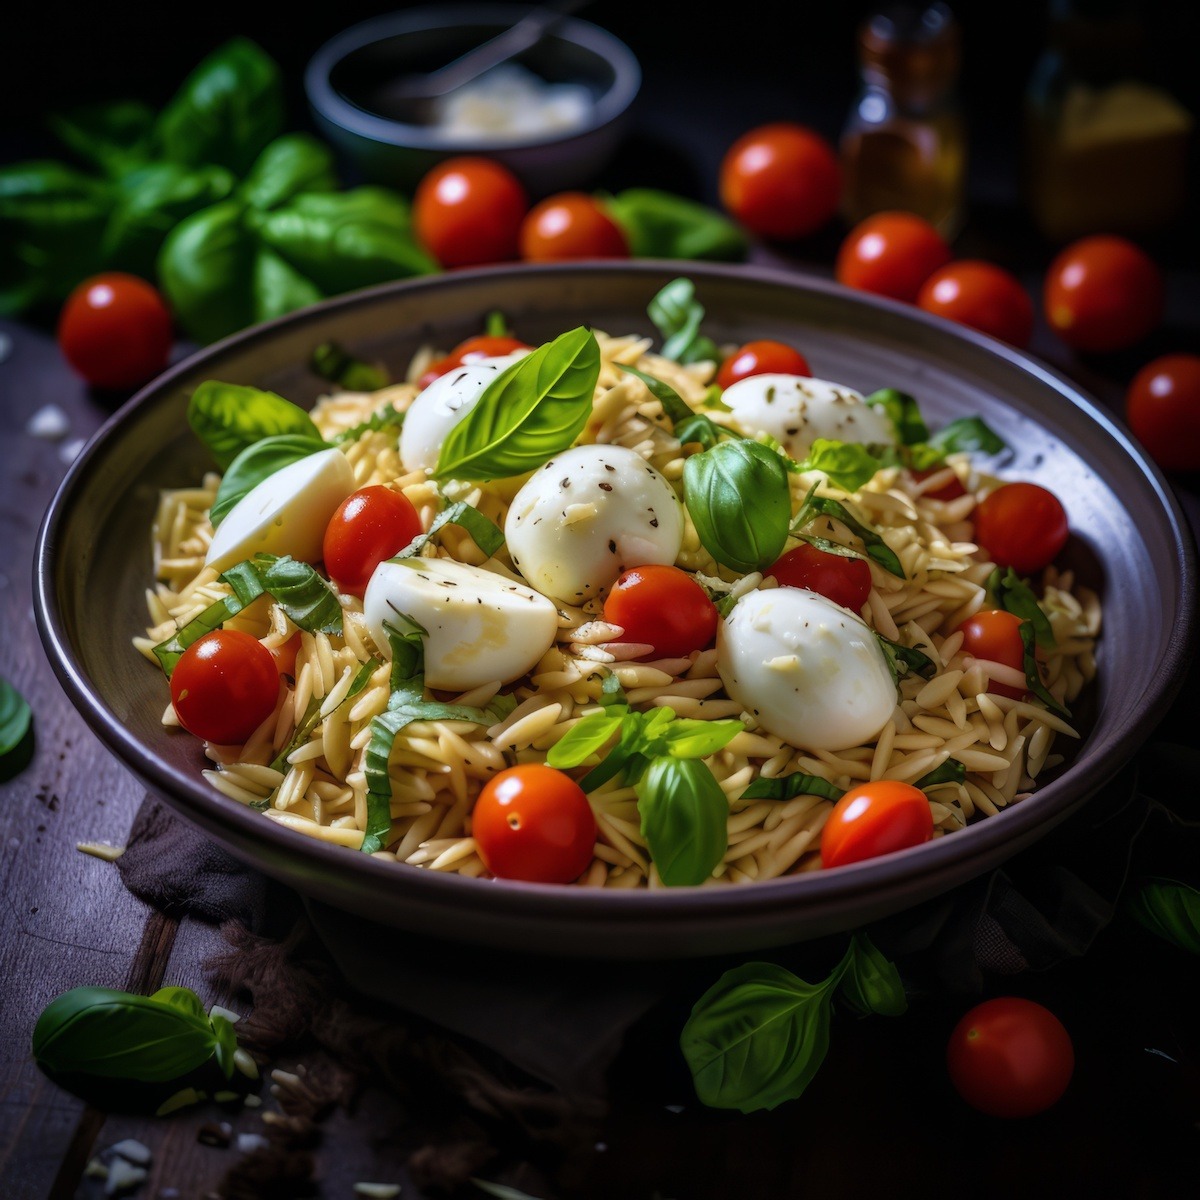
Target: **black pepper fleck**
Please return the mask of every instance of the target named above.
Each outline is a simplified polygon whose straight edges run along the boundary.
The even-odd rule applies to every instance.
[[[612,485],[605,482],[600,482],[598,486],[602,490],[606,492],[612,492]]]
[[[617,554],[617,547],[615,541],[610,539],[608,543],[608,546],[610,553]]]

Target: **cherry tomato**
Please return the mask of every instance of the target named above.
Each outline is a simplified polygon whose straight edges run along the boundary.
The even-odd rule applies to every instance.
[[[277,672],[282,675],[294,676],[296,658],[302,643],[301,631],[297,630],[284,642],[270,651],[274,659]]]
[[[963,260],[950,263],[934,272],[923,284],[917,296],[917,304],[924,310],[983,332],[1019,348],[1027,346],[1032,333],[1034,318],[1033,305],[1028,293],[1017,278],[1009,272],[988,262],[976,260]]]
[[[958,627],[963,633],[962,649],[975,657],[1002,664],[1020,671],[1024,670],[1024,645],[1020,633],[1021,619],[1006,610],[983,610],[971,616]],[[1026,693],[1026,689],[989,680],[987,691],[1015,699],[1021,699]]]
[[[1019,574],[1027,575],[1042,569],[1051,563],[1063,548],[1069,535],[1068,519],[1062,504],[1052,492],[1034,483],[1017,482],[1003,485],[987,495],[974,510],[975,540],[994,562],[1001,567],[1013,567]]]
[[[417,183],[412,212],[415,233],[422,244],[443,267],[451,268],[510,261],[517,258],[519,230],[529,204],[525,190],[514,174],[498,162],[482,157],[464,156],[450,159],[435,167]]]
[[[597,828],[594,815],[584,792],[568,775],[548,766],[534,763],[516,766],[499,772],[486,783],[474,806],[472,830],[480,855],[491,874],[501,878],[547,883],[571,883],[585,871],[592,860]]]
[[[705,649],[714,638],[718,621],[717,610],[703,588],[686,572],[674,566],[652,564],[628,569],[617,579],[604,603],[603,616],[605,621],[623,627],[622,641],[645,643],[655,647],[649,658],[685,657],[694,650]]]
[[[487,358],[504,356],[518,350],[533,349],[528,344],[510,336],[494,335],[479,335],[465,340],[446,356],[433,362],[418,380],[417,387],[424,388],[442,375],[460,366]]]
[[[915,302],[922,286],[932,274],[951,260],[951,249],[931,224],[915,214],[901,211],[889,211],[871,215],[851,230],[840,246],[835,265],[836,279],[844,285],[910,303]]]
[[[824,138],[809,128],[790,122],[778,122],[754,128],[739,138],[726,153],[719,169],[719,194],[724,207],[748,229],[767,238],[786,240],[808,236],[826,225],[837,211],[842,192],[842,175],[836,152]]]
[[[1045,1111],[1062,1097],[1072,1077],[1075,1059],[1072,1041],[1060,1019],[1042,1005],[1024,998],[1002,997],[981,1003],[966,1013],[951,1033],[947,1047],[947,1068],[954,1087],[969,1105],[987,1114],[1005,1118],[1027,1117]]]
[[[805,542],[784,554],[767,570],[766,575],[775,577],[780,585],[812,590],[857,613],[866,602],[871,588],[871,573],[868,565],[863,559],[846,557],[820,550],[809,543]]]
[[[783,343],[769,340],[760,340],[747,343],[725,359],[719,370],[716,381],[723,390],[744,378],[761,374],[786,374],[802,376],[811,376],[811,370],[805,357],[793,348]]]
[[[921,495],[946,502],[959,498],[967,494],[965,489],[957,474],[952,474],[948,480],[935,489],[925,490]],[[930,468],[911,472],[913,479],[919,481],[923,481],[946,470],[945,466],[935,466]]]
[[[558,261],[591,258],[629,258],[630,252],[628,242],[622,230],[594,198],[581,192],[563,192],[544,199],[527,214],[521,226],[519,240],[521,257],[528,261]]]
[[[1131,430],[1156,462],[1166,471],[1200,471],[1200,355],[1181,353],[1163,356],[1149,363],[1139,371],[1130,385],[1125,398],[1125,412]]]
[[[184,651],[171,674],[170,685],[173,705],[182,727],[203,740],[225,745],[243,743],[274,710],[279,692],[279,674],[273,653],[249,634],[233,630],[215,630],[200,638]]]
[[[335,511],[326,528],[323,545],[323,557],[326,570],[342,592],[362,596],[376,567],[409,544],[422,530],[420,518],[414,506],[404,495],[381,485],[373,485],[355,491]]]
[[[95,276],[79,284],[67,298],[58,320],[57,339],[66,361],[91,385],[103,389],[128,389],[146,382],[166,367],[172,344],[172,321],[166,304],[157,290],[143,279],[117,271]]]
[[[835,805],[822,831],[821,856],[823,866],[829,868],[847,865],[924,843],[933,836],[933,823],[928,801],[924,793],[912,785],[895,781],[878,780],[849,789]]]
[[[1045,277],[1043,293],[1045,316],[1052,330],[1070,347],[1087,352],[1110,352],[1132,346],[1151,332],[1161,321],[1164,304],[1164,281],[1159,267],[1143,250],[1124,238],[1103,235],[1081,239],[1065,248],[1053,261]]]

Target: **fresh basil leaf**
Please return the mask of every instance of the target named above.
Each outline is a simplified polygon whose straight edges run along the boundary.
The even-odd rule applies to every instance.
[[[225,621],[242,610],[244,604],[235,596],[229,596],[215,602],[180,628],[170,637],[154,647],[153,651],[168,679],[182,654],[189,646],[208,633],[220,627]]]
[[[664,413],[671,422],[676,435],[682,443],[696,442],[709,449],[727,432],[706,416],[696,413],[669,384],[634,367],[617,363],[621,370],[634,375],[641,380],[661,403]]]
[[[141,102],[125,100],[87,106],[51,116],[47,122],[50,128],[73,153],[111,178],[116,178],[146,163],[151,156],[151,135],[154,122],[154,110]]]
[[[663,750],[647,748],[647,753],[666,753],[672,757],[681,759],[706,758],[722,749],[745,728],[744,723],[735,719],[710,720],[675,718],[658,736]]]
[[[7,679],[0,677],[0,780],[7,780],[13,777],[27,766],[32,757],[32,711],[27,701]]]
[[[162,1082],[178,1079],[201,1066],[212,1057],[219,1039],[202,1006],[188,1007],[173,997],[164,1000],[103,988],[77,987],[57,997],[42,1012],[33,1031],[33,1054],[40,1068],[52,1075],[78,1074],[114,1079]]]
[[[786,541],[791,513],[791,494],[786,470],[778,454],[758,443],[742,439],[724,441],[706,451],[687,457],[684,466],[685,502],[701,542],[716,561],[743,574],[764,569],[776,560]]]
[[[817,496],[813,487],[804,500],[791,527],[791,532],[797,537],[803,536],[801,531],[819,516],[826,516],[840,521],[863,542],[866,555],[886,570],[902,579],[906,577],[898,557],[886,543],[879,533],[853,516],[845,505],[829,497]]]
[[[956,419],[940,429],[928,439],[928,444],[943,455],[956,452],[981,452],[992,456],[1008,449],[1007,443],[979,417]]]
[[[316,375],[349,391],[366,392],[376,391],[388,385],[391,378],[385,369],[359,359],[351,354],[338,342],[328,341],[314,348],[310,361],[310,367]],[[385,414],[404,419],[392,406],[388,406],[375,415],[372,420]],[[363,426],[357,426],[363,432],[369,431]]]
[[[547,764],[558,769],[572,768],[580,765],[589,757],[598,752],[622,729],[624,714],[617,705],[603,712],[591,714],[582,718],[557,742],[548,751],[546,759]]]
[[[910,395],[893,388],[884,388],[876,391],[864,398],[866,403],[882,410],[891,422],[900,444],[905,446],[926,442],[929,437],[928,428],[921,414],[916,400]]]
[[[802,1094],[816,1074],[828,1050],[832,992],[837,975],[813,986],[781,967],[766,962],[751,962],[728,971],[697,1001],[680,1037],[681,1050],[690,1068],[699,1100],[711,1108],[735,1108],[745,1113],[775,1107]]]
[[[593,332],[579,326],[511,364],[490,383],[466,417],[450,430],[442,445],[434,477],[479,480],[513,477],[533,469],[573,444],[592,411],[594,392],[600,369],[600,351]]]
[[[227,1081],[232,1078],[235,1067],[235,1058],[238,1047],[235,1026],[229,1019],[219,1014],[209,1017],[215,1039],[213,1054],[219,1068]]]
[[[861,444],[822,439],[815,439],[806,458],[792,468],[797,472],[820,471],[836,486],[848,492],[856,491],[872,479],[881,466],[880,460]]]
[[[504,313],[498,310],[490,311],[485,320],[485,335],[492,337],[506,337],[511,336],[511,331]]]
[[[1056,640],[1049,620],[1029,585],[1010,566],[1006,569],[996,568],[987,579],[986,589],[996,606],[1032,624],[1037,644],[1045,649],[1053,649],[1056,645]]]
[[[898,1016],[907,1011],[907,1001],[904,987],[897,969],[871,942],[864,933],[855,933],[852,937],[846,968],[837,985],[837,994],[854,1011],[861,1015]]]
[[[504,532],[481,512],[464,501],[455,501],[435,515],[428,530],[418,535],[390,561],[398,561],[419,555],[445,525],[456,524],[465,530],[483,553],[490,558],[504,545]]]
[[[238,454],[223,476],[210,512],[210,521],[215,529],[235,505],[257,485],[280,469],[329,447],[324,441],[299,434],[282,434],[264,438],[249,445]]]
[[[898,683],[901,678],[911,672],[927,679],[932,678],[937,672],[937,665],[932,659],[916,648],[903,645],[886,637],[877,631],[873,631],[883,651],[894,681]]]
[[[660,878],[667,886],[698,886],[708,879],[723,857],[728,843],[727,827],[729,811],[728,800],[708,766],[698,759],[663,756],[654,759],[636,785],[642,833]]]
[[[741,261],[748,252],[749,240],[744,230],[715,209],[667,192],[648,188],[634,188],[601,198],[604,206],[626,235],[631,256],[696,260]]]
[[[338,187],[332,153],[328,147],[310,135],[299,133],[278,137],[262,150],[240,188],[240,196],[253,208],[264,211],[272,209],[300,194],[308,192],[334,192]]]
[[[751,783],[742,794],[741,799],[768,799],[782,801],[789,801],[801,795],[814,795],[836,802],[844,795],[843,790],[821,777],[800,772],[793,772],[786,775],[769,778],[760,777]]]
[[[685,364],[700,361],[716,361],[720,356],[714,341],[698,332],[706,311],[695,299],[693,282],[686,278],[678,278],[665,285],[651,300],[648,306],[648,314],[663,339],[661,353],[663,357]]]
[[[286,117],[281,73],[277,64],[249,39],[238,36],[217,49],[193,70],[159,116],[154,130],[163,158],[188,165],[218,164],[240,175],[246,173],[262,149],[281,132]]]
[[[322,719],[321,714],[322,700],[314,696],[310,701],[302,719],[298,724],[291,739],[270,764],[271,769],[285,773],[288,767],[287,761],[291,754],[309,741],[313,732]],[[372,658],[362,665],[352,680],[351,685],[341,704],[345,704],[361,693],[381,663]],[[268,799],[258,803],[252,804],[251,807],[262,809],[267,807]]]
[[[1024,650],[1023,665],[1028,691],[1044,703],[1048,709],[1063,718],[1069,720],[1071,715],[1068,709],[1054,698],[1042,681],[1040,670],[1036,655],[1036,635],[1032,622],[1023,620],[1018,627]]]
[[[187,418],[192,429],[206,446],[222,470],[227,469],[244,450],[265,438],[284,434],[297,435],[321,442],[321,436],[308,413],[278,395],[257,388],[210,380],[199,384],[188,401]]]
[[[287,556],[277,558],[267,554],[259,554],[228,569],[219,577],[231,586],[244,607],[263,592],[270,594],[297,627],[308,632],[342,634],[342,611],[336,595],[322,576],[310,565]]]
[[[1200,955],[1200,890],[1181,882],[1164,878],[1153,878],[1141,883],[1125,902],[1125,909],[1131,917],[1156,936],[1191,954]]]
[[[914,786],[922,790],[946,783],[961,783],[965,780],[966,770],[964,764],[951,758],[915,781]]]
[[[595,791],[611,779],[621,774],[626,785],[636,784],[648,765],[648,760],[640,751],[642,728],[642,714],[635,712],[627,712],[620,726],[620,740],[601,762],[579,781],[581,789],[587,794]]]
[[[398,436],[404,422],[405,414],[389,404],[379,409],[367,420],[335,436],[333,440],[334,445],[341,445],[358,439],[367,433],[391,430],[396,432]]]
[[[255,323],[269,321],[315,304],[324,298],[320,289],[282,257],[267,246],[258,246],[254,253],[251,281],[251,297]]]

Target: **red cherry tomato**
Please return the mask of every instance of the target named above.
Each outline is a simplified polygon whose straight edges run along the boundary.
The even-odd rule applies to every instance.
[[[806,542],[781,556],[765,575],[776,577],[780,585],[812,590],[855,612],[859,612],[867,600],[871,587],[871,573],[868,565],[863,559],[846,557],[823,551]]]
[[[966,494],[966,490],[956,474],[952,474],[948,480],[935,489],[923,491],[922,496],[945,502],[960,498]],[[910,472],[914,480],[923,481],[946,470],[945,466],[935,466],[930,468]]]
[[[1032,333],[1034,318],[1033,305],[1028,293],[1017,278],[1006,270],[987,262],[976,260],[964,260],[950,263],[934,272],[921,287],[916,300],[920,308],[990,335],[1019,348],[1027,346]]]
[[[513,337],[498,335],[480,335],[467,339],[461,343],[448,355],[431,363],[416,384],[423,389],[442,375],[460,366],[487,358],[505,356],[515,351],[532,349],[529,345]]]
[[[1080,239],[1063,250],[1052,263],[1044,280],[1043,300],[1046,319],[1052,329],[1069,347],[1086,352],[1110,352],[1132,346],[1151,332],[1162,319],[1164,303],[1164,283],[1161,270],[1145,252],[1125,238],[1104,235]]]
[[[297,630],[284,642],[278,646],[271,649],[271,653],[274,658],[277,672],[282,675],[294,676],[296,658],[302,643],[301,631]]]
[[[835,214],[841,199],[842,175],[837,155],[829,143],[813,130],[792,122],[778,122],[754,128],[739,138],[724,155],[719,172],[719,194],[724,207],[748,229],[766,238],[788,240],[809,236],[827,224]]]
[[[895,781],[877,780],[848,790],[835,805],[822,831],[821,856],[823,866],[829,868],[847,865],[924,843],[933,836],[933,823],[928,801],[924,793],[912,785]]]
[[[327,572],[342,592],[362,596],[377,565],[407,546],[422,530],[419,514],[406,496],[381,485],[373,485],[355,491],[335,511],[326,528],[323,545],[323,558]]]
[[[1072,1077],[1075,1060],[1072,1040],[1059,1018],[1043,1006],[1024,998],[1002,997],[979,1004],[964,1015],[951,1034],[947,1046],[947,1068],[954,1087],[968,1104],[984,1113],[1003,1118],[1027,1117],[1045,1111],[1062,1097]]]
[[[785,374],[803,376],[811,376],[811,370],[805,357],[793,348],[783,343],[769,340],[747,342],[726,359],[720,367],[716,381],[723,390],[744,378],[761,374]]]
[[[529,212],[522,223],[519,240],[521,257],[527,261],[559,261],[589,258],[629,258],[630,252],[628,242],[622,230],[594,198],[581,192],[566,192],[550,196],[539,203]]]
[[[499,772],[483,787],[473,810],[472,833],[488,871],[500,878],[546,883],[571,883],[585,871],[592,860],[597,828],[594,815],[584,792],[570,777],[553,768],[537,763],[516,766]]]
[[[1125,398],[1125,413],[1131,430],[1160,467],[1169,471],[1200,471],[1200,355],[1180,353],[1162,356],[1143,367],[1131,382]]]
[[[1051,563],[1063,548],[1069,535],[1067,516],[1062,504],[1052,492],[1034,483],[1018,482],[1003,485],[987,495],[974,510],[975,540],[994,562],[1001,567],[1013,567],[1019,574],[1027,575],[1042,569]]]
[[[218,744],[242,744],[274,710],[279,692],[279,673],[273,653],[247,633],[233,630],[215,630],[200,638],[184,651],[171,674],[170,685],[173,705],[182,726],[196,736]]]
[[[890,211],[871,215],[851,230],[840,246],[835,265],[836,279],[844,285],[910,303],[915,302],[922,286],[931,275],[951,260],[951,249],[931,224],[915,214],[901,211]]]
[[[147,381],[166,367],[172,344],[172,321],[165,302],[156,289],[137,276],[112,271],[85,280],[70,293],[61,312],[57,332],[58,343],[65,358],[90,385],[104,389],[129,389]]]
[[[1020,633],[1021,619],[1006,610],[983,610],[971,616],[958,627],[963,633],[962,649],[975,657],[998,663],[1022,671],[1024,667],[1024,646]],[[1026,693],[1026,689],[989,680],[987,691],[1015,699],[1021,699]]]
[[[504,262],[517,258],[519,230],[529,204],[525,189],[513,173],[496,161],[481,157],[465,156],[452,158],[433,168],[418,184],[414,196],[412,213],[415,232],[421,243],[443,267],[450,268]]]
[[[686,572],[674,566],[652,564],[628,569],[616,581],[604,603],[603,614],[605,621],[623,627],[622,641],[647,643],[655,648],[649,658],[683,657],[708,646],[714,638],[718,621],[717,610],[703,588]]]

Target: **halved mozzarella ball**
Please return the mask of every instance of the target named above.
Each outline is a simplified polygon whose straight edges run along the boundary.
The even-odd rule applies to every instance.
[[[484,359],[455,368],[435,380],[416,396],[406,413],[399,444],[400,457],[407,472],[422,469],[433,470],[436,466],[442,445],[449,431],[470,412],[490,383],[506,368],[527,352],[521,351],[508,355]]]
[[[838,750],[867,743],[878,734],[893,713],[898,694],[878,638],[857,615],[809,589],[784,587],[755,591],[740,598],[717,631],[718,671],[729,695],[757,718],[763,728],[794,745],[811,749]]]
[[[681,505],[669,482],[636,451],[616,445],[584,445],[569,449],[551,459],[522,486],[510,505],[504,530],[513,564],[538,591],[575,605],[605,590],[626,568],[651,564],[674,564],[681,548],[684,525]]]
[[[275,472],[254,487],[230,510],[215,532],[206,557],[206,564],[221,571],[257,553],[267,553],[313,563],[321,561],[325,529],[334,511],[356,488],[353,470],[341,450],[334,448],[310,455]]]
[[[741,379],[723,392],[722,400],[732,410],[731,420],[744,435],[752,438],[765,434],[777,439],[790,457],[799,461],[805,458],[815,440],[822,439],[869,444],[894,444],[896,437],[892,423],[883,410],[866,403],[858,392],[838,384],[814,378],[782,374],[760,374]]]
[[[384,621],[400,626],[399,613],[409,617],[428,631],[424,639],[425,680],[430,687],[453,691],[465,691],[497,679],[504,684],[525,675],[553,645],[558,626],[558,612],[550,601],[522,584],[481,568],[447,559],[415,558],[383,562],[375,569],[364,595],[363,612],[375,643],[386,653],[389,647]]]

